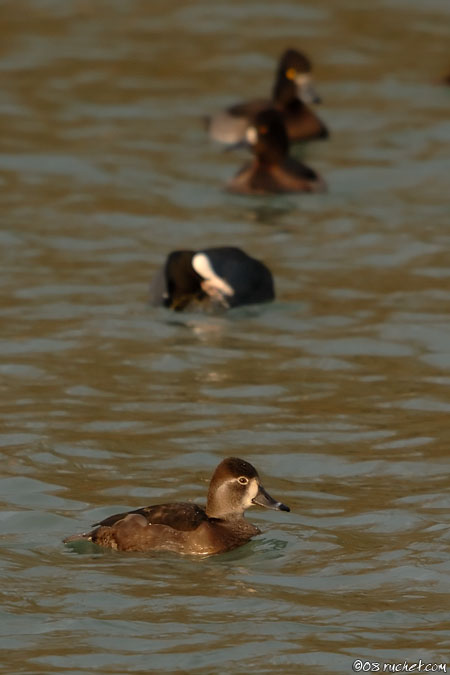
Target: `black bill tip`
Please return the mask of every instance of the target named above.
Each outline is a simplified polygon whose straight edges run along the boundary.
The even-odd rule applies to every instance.
[[[253,503],[270,509],[286,511],[289,512],[290,508],[282,503],[273,499],[265,489],[262,485],[259,485],[258,493],[252,500]]]
[[[289,512],[290,512],[291,508],[286,505],[280,502],[278,502],[277,506],[278,510]]]

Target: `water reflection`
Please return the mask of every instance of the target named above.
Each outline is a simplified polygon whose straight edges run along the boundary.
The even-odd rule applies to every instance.
[[[247,221],[260,225],[277,226],[282,225],[284,218],[298,209],[298,203],[294,199],[285,196],[283,197],[271,197],[256,200],[259,202],[255,205],[253,200],[247,199],[248,203],[243,215],[241,209],[236,214],[237,219],[242,217]]]

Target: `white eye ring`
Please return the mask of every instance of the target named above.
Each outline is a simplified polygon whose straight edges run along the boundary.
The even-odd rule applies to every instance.
[[[242,476],[238,478],[238,482],[243,485],[244,485],[248,484],[249,480],[247,477],[243,476]]]

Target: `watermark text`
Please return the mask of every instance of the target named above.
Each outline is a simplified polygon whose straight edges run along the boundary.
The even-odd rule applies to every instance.
[[[361,659],[356,659],[352,665],[352,671],[359,673],[400,673],[405,672],[410,673],[414,672],[431,673],[447,673],[447,663],[427,663],[419,659],[419,661],[410,663],[406,661],[400,662],[379,662],[365,661]]]

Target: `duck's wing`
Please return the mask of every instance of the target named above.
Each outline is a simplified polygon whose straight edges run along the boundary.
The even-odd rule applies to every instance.
[[[290,156],[285,159],[283,163],[282,168],[293,176],[304,179],[313,181],[318,180],[319,176],[317,172],[313,169],[305,164]]]
[[[92,527],[111,527],[123,519],[127,516],[136,514],[142,516],[146,519],[148,524],[156,524],[165,525],[174,529],[182,531],[188,531],[197,529],[202,522],[208,520],[205,510],[193,503],[171,503],[169,504],[155,505],[113,515],[108,517],[100,522],[94,524]]]
[[[273,106],[273,103],[268,99],[254,99],[252,100],[238,103],[233,105],[228,108],[226,112],[232,116],[237,117],[241,117],[252,118],[262,110]]]
[[[296,99],[282,110],[286,129],[291,143],[302,141],[318,139],[326,139],[330,136],[328,129],[319,117],[308,106],[298,99]]]
[[[275,183],[280,187],[279,191],[290,192],[323,192],[327,190],[326,183],[318,173],[308,166],[289,156],[281,165],[274,165],[270,170],[271,175]]]

